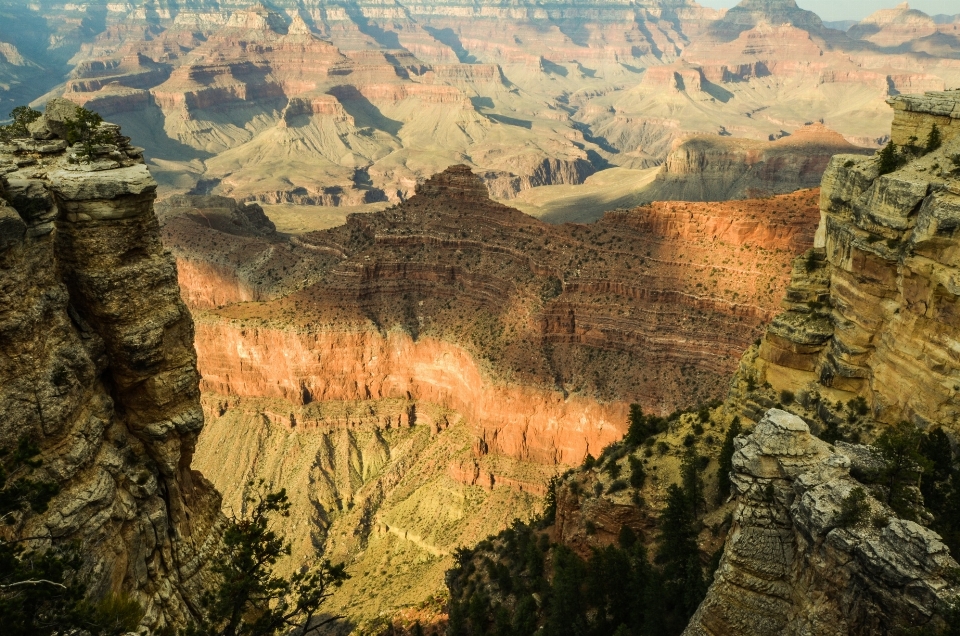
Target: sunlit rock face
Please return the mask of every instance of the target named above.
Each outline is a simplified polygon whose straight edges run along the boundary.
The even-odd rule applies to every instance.
[[[814,253],[796,268],[783,306],[787,311],[772,321],[760,349],[757,367],[763,378],[777,389],[822,393],[832,401],[861,396],[868,402],[872,419],[889,424],[907,419],[923,427],[940,424],[954,429],[960,410],[960,366],[955,349],[960,332],[958,317],[958,244],[956,230],[960,222],[960,181],[952,158],[960,153],[956,122],[960,120],[960,95],[952,92],[893,98],[895,143],[919,137],[924,144],[935,124],[942,131],[943,147],[912,160],[891,174],[879,175],[879,159],[842,155],[833,158],[824,176],[821,194],[821,220]]]
[[[203,424],[192,320],[179,295],[175,262],[162,246],[153,205],[156,187],[137,149],[112,124],[101,127],[109,140],[90,158],[78,157],[80,146],[69,147],[62,134],[65,120],[75,116],[76,106],[68,101],[53,100],[42,118],[30,126],[34,136],[0,147],[0,408],[6,415],[0,427],[0,443],[13,448],[23,435],[36,440],[42,452],[38,477],[56,482],[61,489],[46,513],[15,518],[6,532],[39,537],[48,544],[79,542],[92,594],[129,593],[146,608],[145,626],[184,625],[203,591],[203,567],[217,544],[220,498],[211,485],[190,466],[197,438]]]
[[[818,216],[816,191],[729,204],[665,203],[611,213],[595,225],[549,225],[491,200],[484,182],[465,166],[453,166],[421,184],[415,198],[382,212],[352,215],[342,227],[292,236],[277,232],[257,204],[218,197],[174,197],[159,207],[164,240],[177,259],[182,292],[197,321],[197,345],[208,424],[198,446],[197,465],[224,493],[226,505],[237,509],[250,479],[262,478],[291,492],[295,511],[283,524],[296,540],[290,569],[319,555],[349,559],[357,575],[334,602],[358,620],[423,602],[441,587],[453,552],[538,511],[550,477],[600,451],[625,433],[630,401],[661,414],[723,395],[738,357],[776,312],[792,257],[811,246]],[[390,570],[403,573],[373,596],[365,591],[381,561],[396,550]],[[415,575],[418,586],[400,585]]]

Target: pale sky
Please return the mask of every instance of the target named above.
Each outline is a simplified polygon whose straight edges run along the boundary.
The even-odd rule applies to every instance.
[[[847,20],[848,19],[859,20],[879,9],[893,7],[900,3],[898,0],[797,0],[797,4],[801,7],[815,12],[825,21]],[[951,15],[960,13],[960,0],[917,0],[909,2],[911,7],[932,15],[939,14],[947,14]],[[737,4],[739,0],[697,0],[702,5],[717,8],[728,8]]]

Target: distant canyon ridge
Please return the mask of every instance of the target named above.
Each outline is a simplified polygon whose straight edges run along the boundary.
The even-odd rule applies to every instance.
[[[229,0],[106,2],[29,4],[0,1],[0,29],[0,107],[63,96],[103,114],[143,145],[162,198],[178,193],[213,194],[266,204],[349,206],[403,201],[413,195],[417,183],[452,164],[465,164],[480,175],[494,198],[507,201],[536,186],[581,184],[605,167],[639,170],[660,166],[690,134],[705,135],[722,149],[733,138],[770,143],[813,123],[839,133],[846,144],[874,148],[885,142],[890,123],[888,96],[960,86],[960,17],[926,15],[903,5],[874,15],[845,32],[831,28],[790,0],[747,0],[727,11],[715,11],[686,0],[526,2],[332,2],[280,0],[263,4]],[[769,167],[770,182],[705,192],[700,187],[667,187],[672,197],[710,199],[777,194],[777,175],[804,173],[802,158],[796,171]],[[815,186],[827,160],[821,159],[802,182],[788,188]],[[809,144],[798,144],[791,152],[807,153]]]

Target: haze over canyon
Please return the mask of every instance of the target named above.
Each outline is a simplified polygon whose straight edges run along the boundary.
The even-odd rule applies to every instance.
[[[264,492],[284,489],[291,507],[269,525],[290,547],[271,567],[278,576],[295,578],[327,560],[345,567],[306,634],[587,635],[948,634],[960,615],[956,554],[960,544],[960,15],[952,6],[929,16],[902,3],[853,23],[825,22],[791,0],[745,0],[726,10],[686,0],[435,1],[168,0],[0,2],[0,114],[25,104],[0,131],[0,465],[0,493],[49,483],[49,506],[17,507],[0,533],[0,551],[27,536],[43,550],[80,549],[72,572],[92,603],[130,603],[141,633],[165,633],[201,623],[223,578],[224,539]],[[241,617],[250,623],[271,604],[260,602]],[[0,568],[0,602],[10,593]]]

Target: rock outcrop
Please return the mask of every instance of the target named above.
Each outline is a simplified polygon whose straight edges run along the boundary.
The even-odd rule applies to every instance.
[[[33,439],[42,451],[36,477],[56,482],[60,488],[47,513],[19,517],[4,532],[40,538],[40,545],[80,543],[92,595],[127,592],[144,605],[146,626],[183,625],[194,610],[203,588],[203,565],[217,544],[220,498],[208,481],[191,469],[191,458],[203,423],[192,320],[179,295],[175,262],[163,248],[152,204],[156,188],[138,150],[110,123],[99,128],[111,141],[96,146],[90,158],[58,134],[77,109],[72,103],[54,99],[48,106],[46,115],[32,125],[33,139],[16,139],[0,148],[0,410],[6,415],[0,424],[0,446],[13,447],[22,436]]]
[[[819,186],[824,171],[834,154],[869,154],[872,150],[858,148],[821,124],[810,124],[780,138],[767,142],[719,136],[700,135],[684,140],[668,155],[654,182],[638,195],[648,200],[725,201],[732,199],[759,198]]]
[[[950,581],[957,564],[937,534],[916,523],[896,518],[881,502],[867,495],[868,520],[852,526],[839,523],[841,503],[860,484],[850,476],[851,458],[840,450],[812,436],[805,421],[782,410],[770,409],[749,436],[738,438],[731,476],[737,504],[723,557],[709,592],[685,631],[685,636],[836,634],[877,634],[926,625],[935,620],[945,602],[953,602],[959,592]]]
[[[948,92],[895,98],[894,139],[906,141],[921,134],[921,145],[935,123],[946,140],[940,149],[913,158],[897,171],[880,175],[878,159],[847,155],[835,156],[824,175],[821,197],[821,219],[814,250],[796,264],[784,305],[786,311],[771,322],[753,366],[760,381],[769,383],[776,390],[790,390],[803,397],[806,407],[818,411],[816,395],[826,404],[861,397],[868,403],[870,418],[883,424],[907,420],[925,428],[937,423],[955,430],[960,412],[960,364],[956,344],[960,335],[958,248],[957,229],[960,225],[960,175],[954,158],[960,156],[960,137],[955,132],[960,116],[960,92]]]

